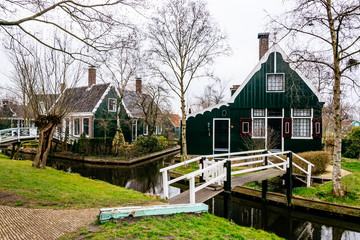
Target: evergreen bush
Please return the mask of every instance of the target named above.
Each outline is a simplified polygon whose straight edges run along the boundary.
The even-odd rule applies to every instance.
[[[344,157],[353,158],[359,158],[360,154],[360,127],[353,127],[347,136],[343,139],[342,140],[342,154]]]

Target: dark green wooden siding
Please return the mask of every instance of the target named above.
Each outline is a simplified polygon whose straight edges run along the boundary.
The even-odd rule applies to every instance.
[[[189,117],[187,121],[187,145],[189,154],[212,154],[213,148],[213,118],[230,118],[230,148],[231,152],[243,151],[250,149],[259,149],[264,147],[264,139],[253,139],[244,137],[240,137],[240,118],[251,118],[251,108],[284,108],[284,118],[291,118],[291,108],[313,108],[313,118],[321,118],[321,110],[323,105],[312,91],[296,72],[292,70],[287,62],[285,62],[280,53],[276,53],[276,73],[285,73],[285,92],[266,92],[266,77],[267,73],[274,73],[274,53],[271,53],[267,61],[261,65],[260,70],[255,73],[241,91],[236,97],[233,103],[229,103],[229,106],[223,106],[219,109],[215,109],[199,114],[194,117]],[[321,139],[298,139],[284,138],[284,149],[299,152],[321,149]],[[210,137],[208,130],[208,123],[210,123]],[[225,109],[226,115],[222,114]]]

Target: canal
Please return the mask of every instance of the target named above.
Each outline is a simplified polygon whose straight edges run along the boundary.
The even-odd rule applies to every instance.
[[[340,240],[360,240],[360,219],[348,219],[337,216],[326,216],[322,214],[312,214],[305,211],[301,211],[289,210],[278,205],[266,204],[237,196],[232,198],[232,220],[239,225],[261,229],[275,233],[279,236],[289,239],[306,239],[321,240],[325,239]],[[85,177],[102,180],[126,188],[153,195],[162,195],[162,177],[159,171],[160,168],[170,165],[173,161],[173,154],[168,156],[129,166],[117,165],[98,165],[59,159],[53,159],[49,161],[48,165],[53,168],[63,171],[77,173]],[[221,217],[223,213],[223,198],[220,196],[206,202],[209,206],[209,212]],[[182,191],[180,187],[170,187],[170,197],[177,195]]]

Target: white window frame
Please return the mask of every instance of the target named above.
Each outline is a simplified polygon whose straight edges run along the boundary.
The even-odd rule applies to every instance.
[[[83,130],[85,130],[84,127],[85,126],[84,121],[86,119],[88,119],[88,134],[85,135],[88,137],[89,137],[90,133],[90,118],[89,117],[86,117],[82,118],[82,133],[86,132]]]
[[[156,126],[156,135],[161,135],[162,133],[162,125],[160,124]]]
[[[148,135],[148,126],[144,121],[143,126],[143,134],[144,136]]]
[[[313,139],[313,129],[312,125],[313,113],[313,108],[310,108],[310,116],[296,117],[294,117],[294,110],[292,107],[291,111],[292,125],[292,135],[291,139]],[[295,119],[309,119],[309,123],[310,133],[308,137],[304,137],[294,136],[294,125]]]
[[[73,130],[74,136],[80,136],[81,133],[79,132],[81,132],[80,129],[81,131],[80,126],[80,118],[76,117],[77,118],[73,118]],[[76,125],[75,121],[78,120],[78,125],[79,123],[78,130],[78,134],[76,134]]]
[[[131,134],[132,142],[135,142],[137,139],[137,119],[133,120],[132,121]],[[133,129],[135,126],[135,135]]]
[[[276,73],[267,73],[266,76],[266,92],[273,93],[278,93],[285,92],[285,73],[278,73],[274,72]],[[283,77],[283,89],[281,90],[268,90],[268,76],[272,76],[270,75],[282,75]]]
[[[116,112],[117,108],[117,99],[115,98],[108,98],[108,111],[111,112]],[[111,105],[112,107],[111,101],[114,101],[114,108],[110,108]]]

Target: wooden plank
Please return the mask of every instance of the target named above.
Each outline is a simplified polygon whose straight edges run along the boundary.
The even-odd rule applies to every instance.
[[[144,207],[140,206],[129,207],[109,208],[104,208],[99,210],[99,219],[101,223],[106,222],[113,219],[120,219],[131,216],[136,217],[153,216],[158,215],[169,215],[179,213],[202,213],[208,211],[208,205],[201,203],[197,203],[195,204],[186,204],[164,205],[157,205]]]
[[[277,169],[268,169],[270,170],[261,171],[249,174],[247,174],[239,176],[232,177],[231,182],[232,189],[234,187],[243,185],[248,183],[257,181],[258,182],[272,178],[281,176],[285,174],[287,172]]]
[[[221,189],[217,189],[206,188],[199,190],[195,195],[195,202],[198,203],[202,203],[214,197],[224,191],[221,187]],[[183,203],[181,204],[189,203],[190,201],[190,197],[189,195],[190,191],[188,190],[170,199],[168,199],[168,202],[172,204],[178,204]]]

